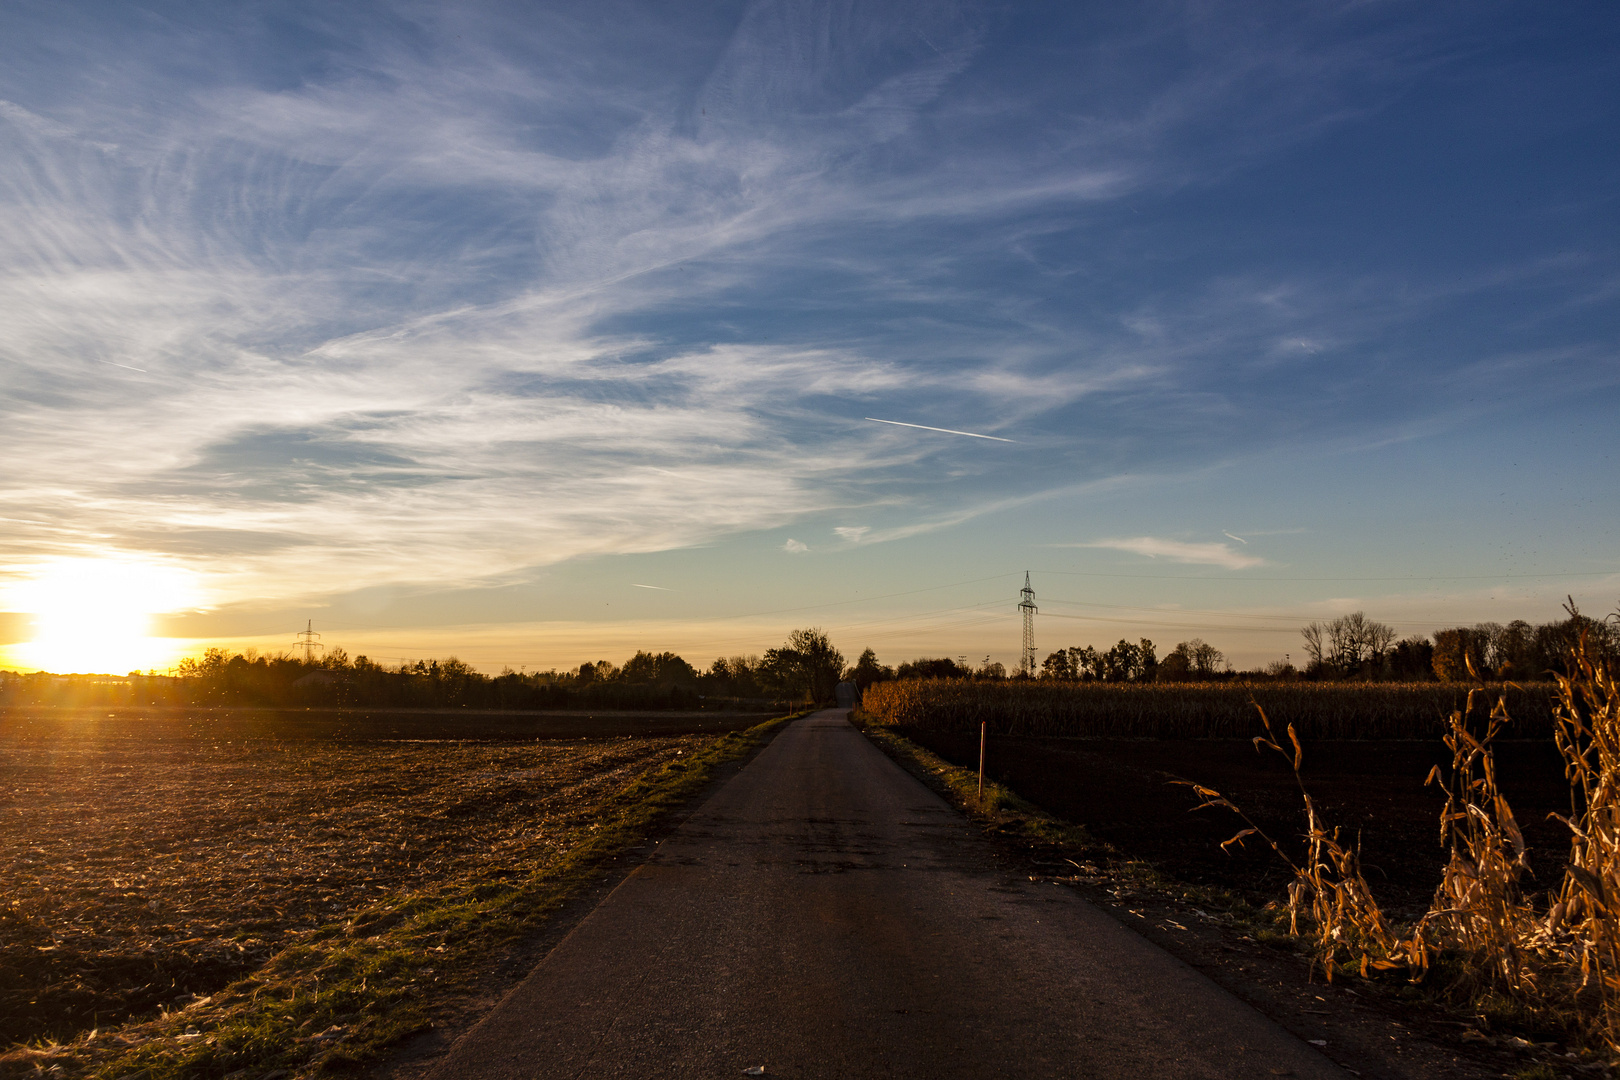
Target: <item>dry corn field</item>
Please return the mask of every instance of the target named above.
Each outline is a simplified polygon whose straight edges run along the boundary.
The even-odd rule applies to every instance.
[[[1570,1048],[1620,1050],[1620,662],[1583,640],[1568,657],[1569,674],[1547,689],[1510,686],[1116,686],[910,682],[873,686],[862,704],[870,719],[894,725],[960,764],[970,764],[980,721],[1002,736],[990,740],[989,774],[1049,806],[1071,802],[1083,813],[1070,816],[1108,839],[1110,810],[1086,799],[1111,783],[1123,801],[1197,802],[1227,822],[1222,849],[1270,863],[1284,927],[1308,941],[1324,976],[1407,980],[1476,1013],[1493,1012]],[[1208,776],[1223,766],[1233,784],[1251,785],[1256,763],[1240,738],[1267,756],[1271,776],[1262,801]],[[1415,874],[1428,879],[1426,904],[1386,906],[1392,887]],[[1293,813],[1285,824],[1278,813],[1278,778],[1292,791]],[[1430,834],[1426,856],[1408,859],[1417,825]],[[1422,790],[1434,809],[1424,815],[1412,797]],[[1414,752],[1426,737],[1433,759]],[[1135,762],[1133,776],[1119,769],[1125,758]]]
[[[1254,705],[1258,703],[1281,729],[1292,723],[1303,739],[1441,739],[1448,715],[1465,704],[1469,687],[1442,683],[1071,683],[1046,681],[907,680],[876,684],[865,691],[860,709],[870,721],[921,730],[975,732],[984,721],[992,733],[1032,736],[1095,738],[1251,738],[1265,733]],[[1512,737],[1551,736],[1555,687],[1533,684],[1524,687],[1494,686],[1492,694],[1505,694],[1513,721]]]
[[[444,738],[480,729],[474,722],[408,718],[376,738],[363,737],[351,719],[334,739],[330,720],[264,715],[117,716],[13,711],[0,719],[0,1073],[10,1046],[39,1037],[63,1038],[208,996],[316,928],[385,897],[408,894],[446,879],[498,881],[558,857],[564,837],[578,837],[602,801],[651,770],[709,744],[714,735],[622,736],[535,740],[516,722],[496,723],[501,740]],[[637,719],[618,716],[606,730],[634,731]]]
[[[1364,869],[1359,839],[1320,813],[1301,772],[1305,749],[1292,725],[1285,736],[1262,715],[1265,734],[1254,743],[1287,759],[1298,782],[1305,813],[1305,857],[1296,861],[1220,791],[1193,784],[1208,806],[1234,811],[1244,824],[1226,844],[1256,838],[1279,852],[1291,872],[1287,906],[1291,933],[1308,936],[1330,982],[1335,971],[1394,972],[1423,983],[1434,966],[1446,970],[1451,991],[1474,1001],[1505,998],[1571,1042],[1598,1043],[1620,1052],[1620,691],[1614,659],[1588,653],[1585,637],[1569,658],[1570,676],[1560,676],[1552,734],[1571,793],[1571,812],[1553,816],[1567,827],[1567,860],[1561,869],[1537,878],[1524,832],[1499,779],[1497,739],[1513,724],[1507,695],[1474,689],[1465,707],[1450,714],[1443,740],[1451,761],[1434,767],[1426,780],[1446,795],[1439,817],[1440,839],[1449,857],[1430,909],[1411,925],[1388,918]]]

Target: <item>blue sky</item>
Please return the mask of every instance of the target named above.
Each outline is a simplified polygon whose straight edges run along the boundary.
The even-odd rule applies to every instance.
[[[669,647],[698,660],[771,647],[796,625],[823,624],[847,654],[1017,656],[1016,593],[1035,570],[1041,647],[1202,636],[1245,665],[1297,653],[1299,623],[1359,608],[1414,634],[1463,621],[1554,618],[1566,593],[1599,612],[1620,601],[1616,445],[1620,443],[1620,23],[1607,3],[990,5],[918,4],[11,4],[0,17],[0,571],[18,581],[52,558],[112,558],[183,569],[198,585],[161,628],[184,639],[286,644],[308,618],[351,652],[546,667]],[[998,436],[1007,443],[869,422],[869,417]],[[26,638],[30,616],[18,612],[0,630]]]

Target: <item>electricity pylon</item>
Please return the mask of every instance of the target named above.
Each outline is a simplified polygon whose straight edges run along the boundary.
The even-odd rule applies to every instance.
[[[320,634],[312,630],[312,620],[307,620],[306,631],[297,633],[304,656],[304,661],[306,665],[314,663],[315,650],[324,647],[319,643]]]
[[[1021,670],[1027,677],[1032,678],[1036,676],[1036,648],[1034,636],[1034,615],[1039,611],[1033,599],[1035,595],[1030,583],[1030,574],[1026,569],[1026,581],[1021,593],[1022,598],[1018,606],[1023,618],[1023,628],[1021,658]]]

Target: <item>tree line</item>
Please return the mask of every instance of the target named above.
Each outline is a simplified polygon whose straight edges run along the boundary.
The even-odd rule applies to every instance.
[[[1312,622],[1301,629],[1305,660],[1302,669],[1285,658],[1257,670],[1235,672],[1220,650],[1197,638],[1177,644],[1165,657],[1157,658],[1152,640],[1121,641],[1105,651],[1088,646],[1062,649],[1049,654],[1040,669],[1040,677],[1065,681],[1133,682],[1238,679],[1283,680],[1470,681],[1476,679],[1519,681],[1545,680],[1566,672],[1567,659],[1584,636],[1589,656],[1620,657],[1620,621],[1591,619],[1569,605],[1568,618],[1534,626],[1525,620],[1445,628],[1429,636],[1411,636],[1398,640],[1394,628],[1356,612],[1324,622]],[[960,671],[955,677],[968,677],[972,672]]]
[[[1162,659],[1158,657],[1155,645],[1151,640],[1144,638],[1134,642],[1122,638],[1112,647],[1102,650],[1089,646],[1067,648],[1050,653],[1040,667],[1040,677],[1049,679],[1085,682],[1134,682],[1198,680],[1218,678],[1233,674],[1223,652],[1198,638],[1178,643]]]
[[[527,710],[564,709],[647,710],[764,707],[830,700],[843,671],[843,657],[820,629],[794,630],[783,645],[763,655],[719,658],[704,672],[673,652],[638,651],[620,666],[603,659],[565,670],[517,671],[507,668],[495,676],[484,675],[458,659],[420,660],[390,669],[359,655],[351,661],[340,648],[312,663],[285,656],[230,655],[212,648],[200,658],[182,662],[179,670],[201,701],[269,706],[308,703],[378,707],[459,707]]]
[[[191,706],[426,708],[635,710],[766,709],[833,700],[835,686],[845,674],[845,659],[821,629],[795,630],[781,646],[762,655],[719,658],[703,672],[675,653],[639,651],[620,666],[603,659],[565,670],[480,672],[454,656],[386,666],[336,647],[317,659],[209,647],[201,656],[182,660],[173,676],[131,674],[126,678],[0,672],[0,704],[125,704]]]
[[[1399,639],[1394,629],[1359,612],[1303,626],[1304,664],[1298,668],[1286,658],[1256,670],[1235,671],[1222,651],[1198,638],[1178,643],[1161,659],[1151,639],[1121,640],[1111,647],[1075,646],[1050,652],[1039,668],[1040,678],[1076,682],[1161,682],[1242,679],[1251,681],[1284,680],[1470,681],[1476,678],[1516,681],[1545,680],[1566,672],[1567,657],[1585,634],[1589,655],[1620,656],[1620,616],[1599,621],[1582,615],[1570,604],[1567,618],[1535,626],[1523,620],[1446,628],[1429,635]],[[941,660],[922,676],[953,678],[986,677],[986,673]]]
[[[979,666],[947,657],[919,658],[891,668],[867,647],[849,667],[824,630],[794,630],[780,647],[754,654],[718,658],[701,671],[675,653],[638,651],[621,666],[602,659],[564,670],[480,672],[455,657],[385,666],[337,648],[317,660],[210,648],[202,656],[182,661],[173,677],[133,673],[126,679],[0,672],[0,704],[125,704],[207,706],[634,710],[763,709],[832,701],[836,684],[847,679],[862,690],[876,683],[898,679],[1007,679],[1005,666],[986,657]],[[1589,655],[1620,656],[1620,622],[1584,617],[1570,604],[1567,618],[1535,626],[1523,620],[1460,626],[1398,640],[1394,629],[1359,612],[1302,627],[1305,661],[1301,669],[1285,659],[1253,671],[1234,671],[1222,651],[1198,638],[1180,642],[1161,658],[1151,639],[1121,640],[1107,649],[1078,645],[1050,652],[1037,673],[1043,679],[1080,682],[1159,682],[1224,680],[1294,680],[1463,681],[1481,678],[1529,682],[1563,673],[1566,659],[1584,634]]]
[[[1313,622],[1302,629],[1308,661],[1305,674],[1318,678],[1433,679],[1450,682],[1490,679],[1513,681],[1546,680],[1567,672],[1568,658],[1584,639],[1588,655],[1600,658],[1620,656],[1620,623],[1614,618],[1599,620],[1583,616],[1571,601],[1566,607],[1567,618],[1536,625],[1517,619],[1505,625],[1493,622],[1440,629],[1429,637],[1413,636],[1397,641],[1394,630],[1357,612],[1323,623]]]

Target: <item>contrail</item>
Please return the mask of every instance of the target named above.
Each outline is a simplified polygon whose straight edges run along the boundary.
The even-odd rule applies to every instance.
[[[866,417],[868,421],[924,430],[960,435],[989,440],[1010,443],[1014,444],[1015,440],[976,433],[909,423]]]
[[[648,589],[652,589],[660,591],[674,591],[669,588],[637,583],[631,583],[633,587]]]
[[[144,373],[149,373],[147,369],[143,369],[133,366],[100,359],[96,358],[98,361],[111,366],[115,366],[129,370]]]
[[[1235,535],[1229,532],[1223,531],[1223,535],[1224,535],[1243,544],[1247,545],[1247,541],[1241,537]]]

